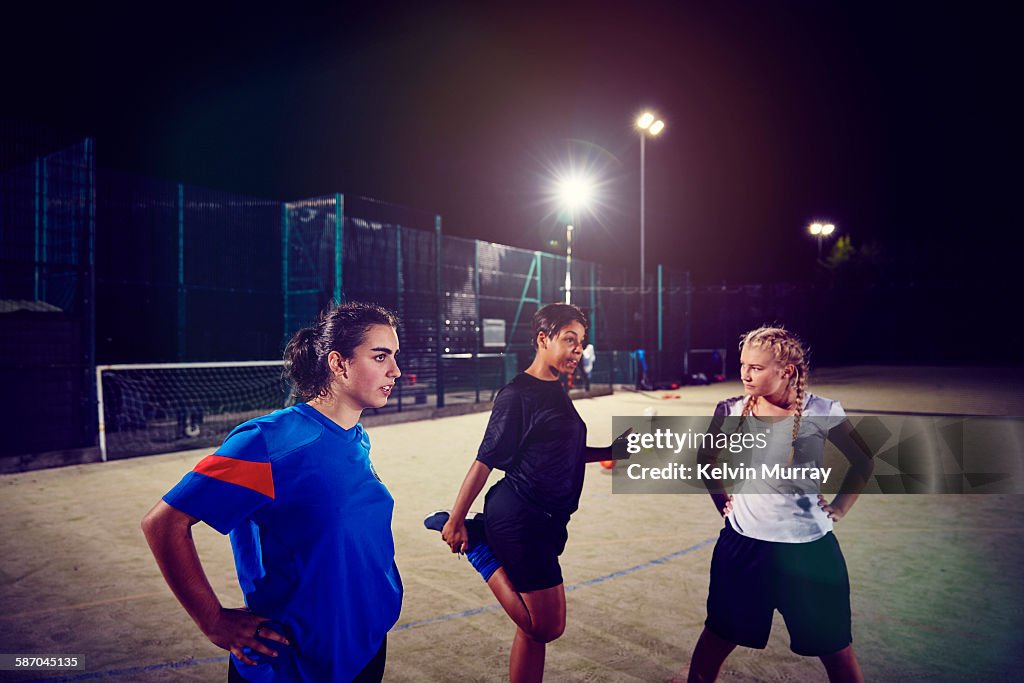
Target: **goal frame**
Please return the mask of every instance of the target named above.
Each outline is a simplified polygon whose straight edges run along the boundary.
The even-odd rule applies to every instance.
[[[106,438],[106,426],[104,412],[104,406],[102,374],[106,371],[130,370],[167,369],[188,369],[242,367],[251,367],[284,366],[284,360],[275,361],[246,361],[202,362],[153,363],[131,364],[109,364],[96,366],[96,399],[98,418],[98,441],[102,463],[108,461]]]

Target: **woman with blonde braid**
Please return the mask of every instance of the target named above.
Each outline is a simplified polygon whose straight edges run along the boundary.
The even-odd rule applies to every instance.
[[[712,489],[712,497],[725,522],[712,557],[707,620],[690,662],[688,681],[715,681],[726,658],[738,644],[763,650],[767,643],[775,609],[784,616],[794,653],[821,658],[830,681],[862,681],[862,675],[852,645],[849,581],[845,561],[831,528],[849,511],[870,474],[871,463],[865,448],[853,432],[840,403],[808,392],[808,365],[805,350],[797,336],[780,327],[763,327],[744,334],[740,343],[741,378],[746,395],[719,402],[714,413],[719,424],[728,417],[745,417],[753,430],[765,433],[768,446],[755,456],[770,466],[821,466],[826,438],[832,440],[853,464],[843,482],[840,493],[829,503],[812,481],[763,480],[743,481],[743,488],[734,496]],[[768,422],[792,418],[792,430],[772,430]]]

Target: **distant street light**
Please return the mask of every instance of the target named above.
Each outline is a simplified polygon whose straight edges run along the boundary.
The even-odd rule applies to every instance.
[[[814,222],[809,227],[809,233],[817,238],[818,248],[818,260],[820,261],[822,257],[822,244],[824,239],[832,234],[835,230],[835,226],[830,223],[824,223]]]
[[[655,115],[648,111],[640,115],[636,121],[636,125],[640,133],[640,254],[640,323],[641,347],[644,342],[644,314],[646,258],[645,229],[645,141],[648,136],[655,137],[661,133],[665,127],[664,121],[657,119]]]

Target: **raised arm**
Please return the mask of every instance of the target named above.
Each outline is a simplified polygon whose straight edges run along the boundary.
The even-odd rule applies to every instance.
[[[443,539],[451,548],[453,553],[464,553],[468,548],[468,535],[465,525],[465,517],[473,503],[485,485],[491,471],[490,467],[478,460],[474,460],[459,490],[448,521],[443,528],[441,534]]]
[[[207,638],[217,646],[229,651],[246,664],[256,664],[241,648],[246,647],[269,656],[276,656],[276,652],[256,638],[257,628],[260,637],[288,645],[288,640],[281,635],[261,625],[267,619],[243,609],[227,609],[222,606],[207,578],[198,555],[191,531],[192,526],[199,521],[161,500],[142,520],[142,530],[159,567],[174,595]]]

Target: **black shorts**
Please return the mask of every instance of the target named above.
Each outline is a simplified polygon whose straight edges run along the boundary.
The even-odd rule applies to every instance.
[[[487,541],[518,592],[528,592],[546,589],[559,585],[563,582],[558,557],[564,549],[567,538],[567,528],[568,518],[556,518],[527,503],[502,479],[488,490],[485,498],[484,515]]]
[[[386,635],[383,642],[375,655],[350,683],[378,683],[382,681],[386,663],[387,641]],[[242,675],[233,658],[229,658],[228,683],[248,683],[247,679]]]
[[[807,543],[778,543],[749,538],[734,531],[727,520],[714,549],[707,609],[706,627],[725,640],[753,648],[764,648],[768,641],[775,608],[782,614],[790,634],[792,652],[808,656],[821,656],[840,651],[852,642],[849,580],[845,561],[836,538],[831,532],[820,539]]]

